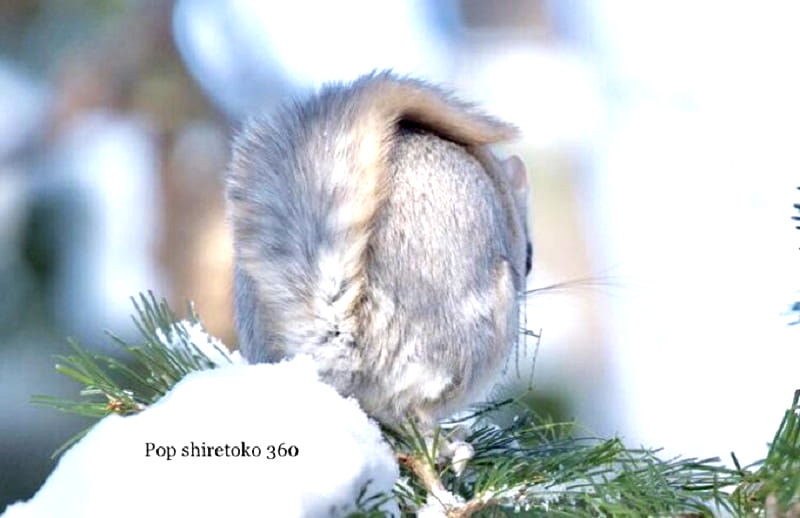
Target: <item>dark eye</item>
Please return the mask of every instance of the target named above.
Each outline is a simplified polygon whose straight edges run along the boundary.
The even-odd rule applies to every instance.
[[[526,253],[526,276],[531,273],[532,265],[532,245],[530,241],[527,242]]]

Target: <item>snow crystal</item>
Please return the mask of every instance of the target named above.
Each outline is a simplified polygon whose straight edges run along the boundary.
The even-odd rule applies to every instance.
[[[305,356],[277,364],[235,365],[188,375],[157,403],[137,415],[125,417],[114,415],[104,418],[79,442],[64,454],[55,470],[32,500],[10,506],[3,518],[40,518],[56,516],[68,518],[167,516],[302,517],[339,516],[353,510],[353,504],[363,487],[367,487],[366,495],[390,491],[398,476],[398,467],[376,424],[368,419],[354,400],[342,398],[329,386],[319,381],[312,361]],[[253,456],[242,456],[243,448]]]

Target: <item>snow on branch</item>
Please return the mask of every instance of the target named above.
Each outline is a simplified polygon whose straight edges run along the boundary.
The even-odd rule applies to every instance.
[[[104,417],[86,436],[63,455],[58,466],[31,501],[10,506],[4,518],[75,517],[88,518],[160,516],[230,516],[238,518],[272,516],[291,517],[341,515],[355,510],[355,503],[364,488],[367,495],[390,492],[398,476],[398,466],[377,425],[362,412],[354,400],[341,398],[334,389],[318,380],[312,361],[305,356],[277,364],[235,365],[189,374],[161,399],[136,415]]]

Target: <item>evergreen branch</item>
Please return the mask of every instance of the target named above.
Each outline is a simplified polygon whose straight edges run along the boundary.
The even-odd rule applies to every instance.
[[[215,363],[192,340],[184,322],[179,322],[164,300],[158,301],[151,292],[132,300],[137,315],[132,318],[143,339],[143,344],[135,346],[110,333],[110,337],[130,359],[128,363],[110,355],[91,352],[74,340],[67,340],[74,354],[56,356],[56,370],[82,384],[78,401],[46,396],[33,396],[32,403],[95,419],[100,419],[112,413],[127,415],[139,412],[159,399],[187,374],[215,367]],[[187,320],[191,325],[200,324],[194,309],[190,304]],[[63,451],[71,442],[58,449]]]
[[[780,516],[784,513],[796,512],[800,515],[800,451],[800,389],[794,395],[792,405],[785,413],[771,444],[766,458],[752,466],[758,468],[754,471],[743,470],[743,482],[731,496],[737,512],[743,515],[762,514],[767,511],[767,502],[771,499],[774,516]]]
[[[406,512],[417,512],[422,502],[429,502],[427,494],[444,503],[449,516],[465,517],[477,512],[505,513],[525,510],[532,515],[596,516],[601,515],[672,515],[685,512],[712,515],[706,502],[712,502],[720,508],[730,508],[724,488],[733,486],[741,481],[738,471],[719,466],[716,459],[659,459],[656,451],[626,448],[618,439],[575,438],[570,435],[573,425],[538,421],[531,413],[523,413],[504,429],[486,423],[476,426],[467,439],[475,453],[460,476],[443,463],[429,464],[432,456],[411,426],[411,436],[393,443],[395,448],[411,448],[398,456],[402,467],[415,483],[405,483],[400,501]]]
[[[383,515],[380,507],[390,498],[395,500],[403,513],[412,514],[436,502],[453,517],[500,516],[523,513],[527,516],[671,516],[689,513],[693,516],[711,516],[716,508],[739,516],[800,517],[800,390],[785,413],[764,460],[742,468],[734,456],[735,469],[726,468],[716,459],[660,459],[658,450],[628,448],[617,438],[608,439],[574,436],[575,423],[556,423],[541,418],[513,399],[487,405],[467,417],[449,422],[448,427],[424,434],[413,421],[399,429],[383,428],[384,436],[396,453],[403,476],[390,495],[360,496],[353,516],[373,518]],[[169,307],[150,293],[134,300],[136,325],[142,336],[142,343],[135,346],[110,335],[132,361],[90,352],[72,340],[70,344],[75,354],[57,357],[57,370],[81,383],[80,398],[74,401],[44,396],[34,397],[34,403],[97,419],[112,413],[129,414],[139,412],[159,399],[186,374],[215,367],[216,363],[194,342],[189,327],[200,323],[190,306],[188,323],[178,322]],[[461,470],[442,454],[450,454],[454,426],[470,430],[464,438],[474,454]],[[518,415],[507,426],[499,427],[491,422],[494,413],[514,408]],[[62,450],[80,438],[81,433],[63,446]]]

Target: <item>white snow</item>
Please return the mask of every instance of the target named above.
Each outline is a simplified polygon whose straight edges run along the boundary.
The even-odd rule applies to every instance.
[[[64,454],[54,472],[31,500],[8,507],[3,518],[32,518],[57,516],[67,518],[167,516],[218,517],[309,517],[346,515],[362,488],[369,482],[367,494],[391,490],[398,477],[397,465],[376,424],[363,413],[354,400],[341,398],[331,387],[319,381],[312,361],[305,356],[278,364],[234,365],[188,375],[157,403],[137,415],[126,417],[114,415],[101,420],[83,439]],[[219,446],[222,454],[227,444],[230,456],[209,457],[190,456],[192,443],[196,446]],[[232,456],[243,444],[261,449],[259,457]],[[269,460],[269,446],[273,444],[276,458]]]
[[[246,364],[245,360],[240,354],[238,350],[232,352],[217,338],[207,333],[201,323],[193,323],[187,320],[183,320],[172,325],[170,331],[166,334],[159,330],[156,331],[156,335],[161,342],[171,348],[177,348],[183,346],[178,334],[181,330],[185,330],[186,334],[186,340],[196,347],[217,367],[223,367],[232,364]]]

